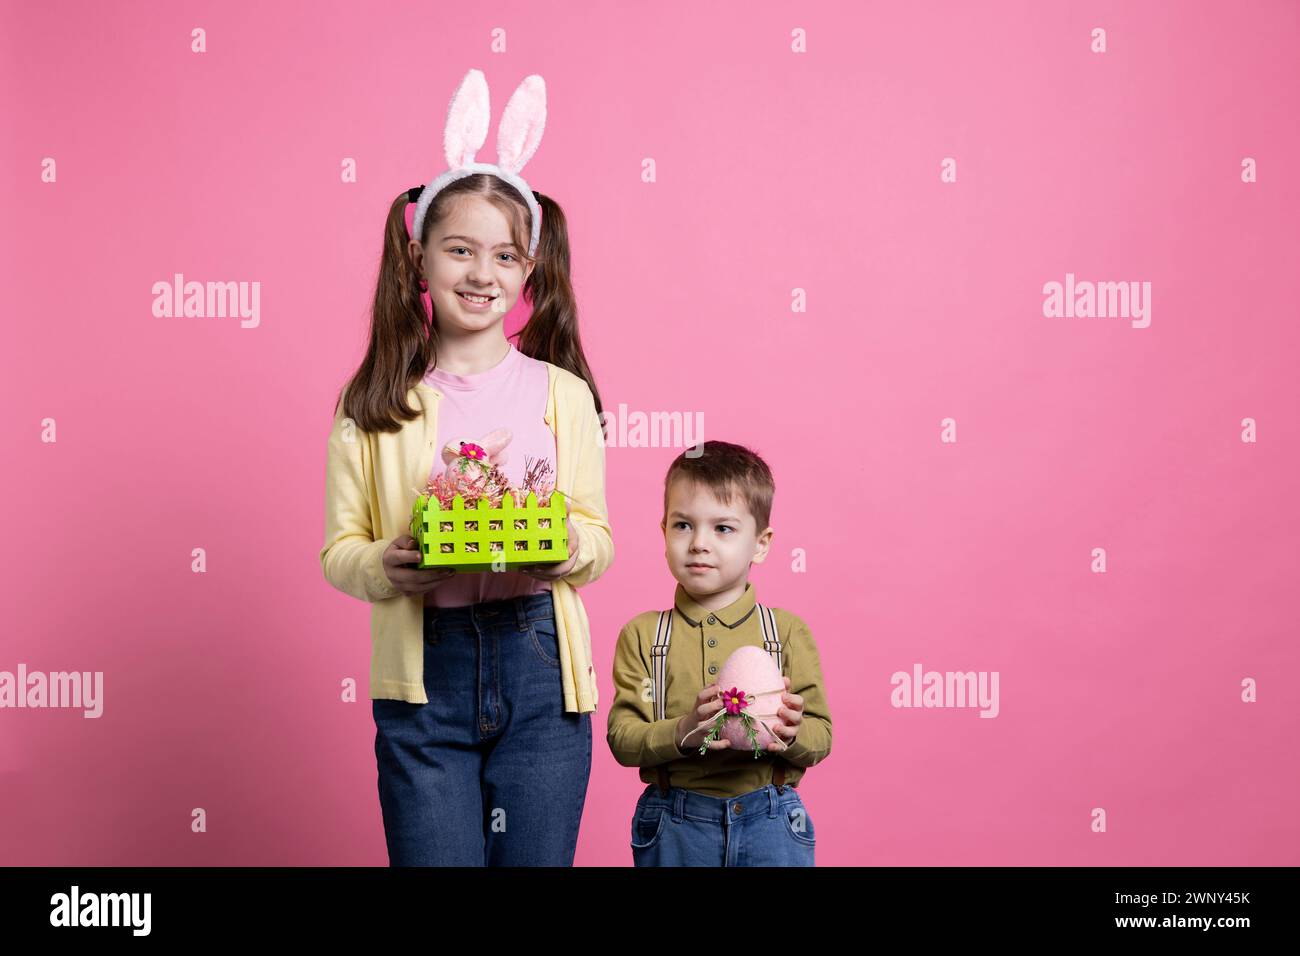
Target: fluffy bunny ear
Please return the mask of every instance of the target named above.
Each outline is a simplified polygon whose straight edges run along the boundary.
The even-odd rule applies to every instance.
[[[546,120],[546,91],[544,79],[539,75],[533,74],[524,78],[511,96],[500,121],[497,139],[498,166],[509,173],[518,174],[535,152],[541,140]]]
[[[512,432],[507,428],[496,428],[477,441],[488,453],[492,461],[498,464],[503,464],[506,460],[505,449],[512,439]]]
[[[488,86],[484,75],[479,69],[470,69],[462,80],[451,100],[444,132],[444,147],[449,169],[455,169],[471,164],[477,151],[482,147],[488,131],[490,112]]]

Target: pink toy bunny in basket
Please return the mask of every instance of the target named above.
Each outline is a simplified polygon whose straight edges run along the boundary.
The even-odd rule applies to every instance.
[[[539,507],[547,507],[553,488],[554,467],[547,459],[525,459],[525,476],[521,486],[513,487],[502,468],[507,460],[506,448],[512,438],[512,432],[506,428],[497,428],[482,436],[477,442],[458,439],[448,442],[441,451],[441,457],[446,466],[443,472],[431,476],[423,492],[415,489],[417,494],[436,498],[443,509],[450,509],[455,496],[460,496],[466,508],[474,508],[480,500],[486,500],[491,507],[500,507],[505,494],[512,494],[517,504],[521,506],[527,493],[535,493]],[[542,527],[548,527],[550,523],[543,519]]]
[[[512,439],[512,432],[505,428],[498,428],[486,434],[477,442],[454,440],[445,445],[441,453],[442,460],[446,463],[444,478],[453,485],[482,482],[485,487],[494,474],[494,469],[498,469],[507,462],[506,447]]]

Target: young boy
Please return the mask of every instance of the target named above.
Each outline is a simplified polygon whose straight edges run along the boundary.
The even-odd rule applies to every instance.
[[[748,569],[767,557],[773,531],[768,525],[775,484],[767,464],[747,447],[709,440],[697,458],[683,453],[672,462],[666,477],[663,528],[669,569],[677,580],[674,607],[667,615],[652,610],[634,618],[621,630],[614,661],[615,699],[608,716],[607,741],[619,764],[638,767],[645,786],[632,819],[631,841],[635,866],[814,866],[815,831],[795,786],[806,770],[831,752],[831,725],[816,645],[803,619],[785,610],[758,606]],[[732,749],[725,738],[709,742],[706,754],[698,752],[709,729],[690,734],[703,722],[715,718],[723,706],[715,676],[732,652],[744,644],[778,650],[786,689],[773,731],[787,746],[774,742],[757,758],[752,748]]]

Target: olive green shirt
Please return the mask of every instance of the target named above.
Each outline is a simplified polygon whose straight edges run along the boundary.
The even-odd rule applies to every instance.
[[[752,750],[721,749],[698,753],[706,731],[702,730],[689,738],[684,754],[673,736],[680,717],[694,708],[697,694],[714,681],[729,655],[742,645],[764,646],[753,582],[747,582],[744,594],[725,608],[711,611],[701,606],[678,584],[665,672],[665,719],[654,720],[652,653],[659,611],[641,613],[622,628],[616,649],[613,670],[615,698],[608,715],[607,741],[619,765],[641,767],[641,781],[655,783],[660,765],[668,771],[670,785],[712,796],[730,798],[771,784],[776,760],[786,763],[786,785],[796,785],[806,769],[824,759],[831,749],[831,722],[816,645],[805,622],[794,613],[772,607],[781,644],[782,674],[791,678],[790,693],[803,697],[803,716],[794,741],[781,754],[766,752],[756,758]]]

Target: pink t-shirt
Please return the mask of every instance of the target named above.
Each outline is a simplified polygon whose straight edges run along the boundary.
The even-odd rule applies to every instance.
[[[552,464],[551,484],[557,467],[555,437],[545,420],[549,381],[546,364],[525,355],[511,343],[508,354],[493,368],[472,375],[457,375],[432,367],[423,380],[444,394],[438,405],[438,431],[435,461],[429,478],[444,473],[447,466],[441,451],[449,442],[471,441],[477,443],[493,429],[508,428],[512,436],[504,451],[505,463],[500,466],[513,486],[522,485],[527,459],[545,458]],[[551,584],[513,570],[460,573],[425,594],[425,606],[454,607],[551,591]]]

